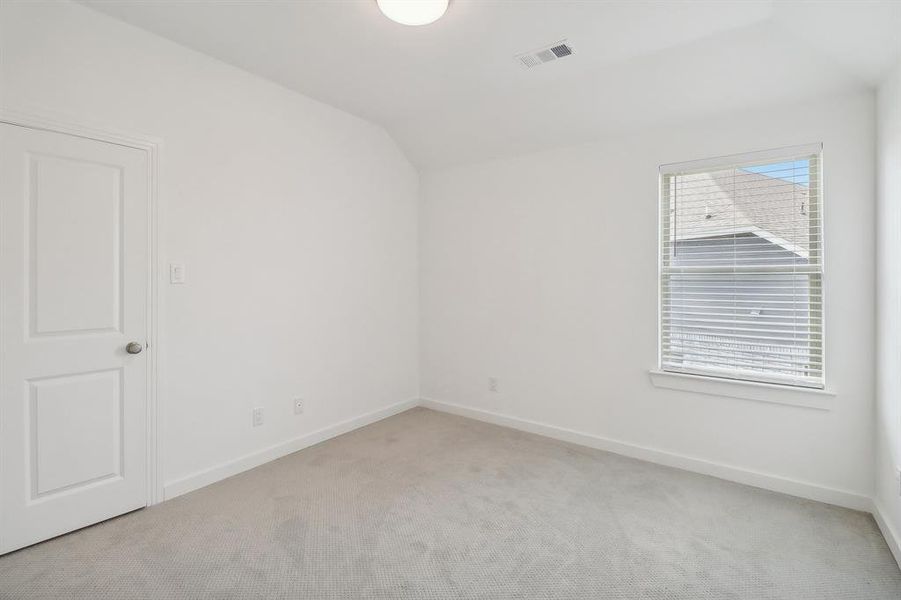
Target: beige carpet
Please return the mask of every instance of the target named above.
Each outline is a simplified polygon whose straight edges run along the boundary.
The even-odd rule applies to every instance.
[[[0,558],[0,597],[7,599],[253,598],[556,599],[901,599],[901,573],[869,515],[747,487],[418,408],[173,500]]]

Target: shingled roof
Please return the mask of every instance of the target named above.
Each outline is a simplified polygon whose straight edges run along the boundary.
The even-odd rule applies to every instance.
[[[809,247],[809,202],[810,188],[806,185],[738,168],[710,172],[676,175],[671,185],[671,205],[676,209],[671,213],[676,241],[683,241],[752,233],[801,256],[807,258]],[[802,180],[800,174],[792,179]]]

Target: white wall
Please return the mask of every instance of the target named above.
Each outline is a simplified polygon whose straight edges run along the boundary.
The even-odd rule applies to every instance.
[[[162,287],[164,481],[173,482],[330,425],[418,396],[417,361],[421,358],[422,396],[868,497],[873,487],[874,248],[871,241],[874,224],[874,111],[872,95],[862,94],[655,130],[593,144],[427,173],[419,224],[422,289],[417,298],[417,175],[382,129],[241,71],[70,3],[4,3],[0,15],[0,104],[4,108],[62,116],[79,123],[163,138],[160,190],[163,261],[185,261],[189,284]],[[664,163],[815,141],[825,142],[827,245],[828,386],[838,394],[832,410],[826,411],[657,389],[647,379],[656,357],[656,167]],[[901,508],[891,494],[901,408],[887,404],[899,382],[883,376],[877,497],[898,528]],[[883,257],[898,255],[898,228],[886,229],[899,221],[897,168],[899,135],[882,135],[883,189]],[[880,93],[882,132],[898,131],[898,75]],[[898,373],[898,335],[882,336],[882,375]],[[898,299],[897,277],[879,293],[886,327],[901,327],[884,309]],[[305,416],[293,417],[289,400],[299,394],[308,400]],[[251,429],[251,408],[265,406],[267,425]],[[417,348],[417,300],[421,300],[421,356]],[[489,376],[499,378],[500,392],[487,392]]]
[[[874,97],[867,92],[828,100],[653,130],[593,144],[423,173],[420,221],[422,394],[426,398],[577,431],[625,443],[827,488],[825,493],[812,495],[864,507],[871,493],[874,377]],[[647,373],[657,362],[657,168],[660,164],[820,141],[824,142],[828,385],[837,395],[830,411],[653,388]],[[491,375],[500,380],[497,394],[487,390]]]
[[[876,449],[875,501],[890,531],[887,537],[894,537],[896,557],[901,564],[901,485],[898,479],[898,470],[901,466],[901,65],[899,65],[880,87],[878,94],[878,229],[877,345],[878,363],[877,372]]]
[[[318,429],[418,396],[417,301],[417,173],[382,129],[256,77],[75,4],[64,2],[2,3],[0,100],[6,109],[65,116],[77,123],[162,138],[160,190],[163,259],[186,262],[188,285],[162,287],[162,433],[164,482],[171,482]],[[251,411],[254,406],[266,407],[266,425],[252,429]],[[293,396],[307,398],[306,414],[296,418],[291,411]]]

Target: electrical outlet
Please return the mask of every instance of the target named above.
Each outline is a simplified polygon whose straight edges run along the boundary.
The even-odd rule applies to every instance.
[[[298,398],[293,401],[293,406],[294,414],[298,415],[303,414],[304,410],[304,403],[303,399]]]
[[[264,419],[264,410],[261,406],[253,409],[253,426],[256,427],[263,425]]]
[[[170,284],[182,284],[186,283],[186,266],[182,263],[170,263],[169,267],[170,277]]]
[[[488,382],[489,391],[494,392],[498,392],[499,387],[498,380],[496,377],[489,377]]]

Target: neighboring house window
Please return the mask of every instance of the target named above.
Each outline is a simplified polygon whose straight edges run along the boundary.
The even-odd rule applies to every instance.
[[[821,181],[821,145],[806,146],[661,167],[660,342],[660,369],[665,371],[818,388],[824,386],[823,309],[823,231]]]

